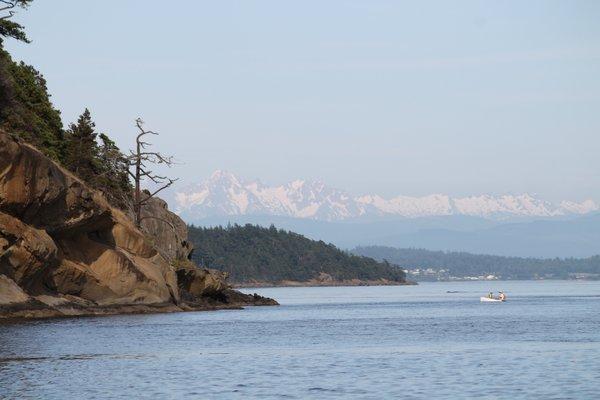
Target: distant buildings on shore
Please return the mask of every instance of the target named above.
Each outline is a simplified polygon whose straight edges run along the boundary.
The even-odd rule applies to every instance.
[[[490,280],[496,280],[500,279],[498,276],[491,274],[475,276],[461,276],[463,277],[452,276],[449,271],[445,269],[441,269],[437,270],[432,268],[417,268],[407,270],[408,276],[413,279],[419,281],[467,281]]]
[[[407,269],[406,272],[409,279],[417,281],[485,281],[502,280],[525,279],[521,277],[501,276],[493,273],[474,276],[455,276],[451,274],[449,270],[445,269],[423,268],[415,268],[413,269]],[[579,273],[572,273],[568,274],[568,279],[573,280],[600,280],[600,274],[588,273],[581,272]],[[529,279],[538,280],[565,279],[562,277],[557,277],[552,274],[547,274],[542,276],[536,275],[530,277]]]

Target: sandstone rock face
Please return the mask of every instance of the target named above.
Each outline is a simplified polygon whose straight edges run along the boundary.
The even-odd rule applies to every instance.
[[[226,282],[227,274],[221,271],[203,268],[197,268],[193,263],[181,261],[176,268],[180,292],[195,297],[218,297],[223,290],[231,288]]]
[[[176,273],[170,265],[123,213],[110,207],[101,194],[88,188],[85,184],[32,147],[18,141],[6,134],[0,133],[0,272],[30,295],[73,295],[98,304],[134,304],[175,303],[179,301]]]
[[[101,193],[91,189],[80,180],[32,147],[4,132],[0,132],[0,316],[42,316],[154,311],[157,306],[169,312],[190,308],[181,302],[180,287],[185,290],[186,297],[195,301],[206,295],[217,296],[219,292],[229,288],[223,275],[215,271],[197,269],[188,259],[193,248],[187,242],[187,227],[181,219],[167,210],[166,203],[159,199],[152,199],[144,210],[143,231],[138,230],[130,218],[121,211],[111,207]],[[247,304],[258,303],[247,297]],[[178,274],[183,280],[178,283]]]
[[[186,260],[190,259],[193,249],[192,245],[188,241],[188,231],[187,226],[183,220],[175,214],[169,211],[167,203],[161,199],[156,197],[148,199],[142,210],[141,215],[142,219],[141,223],[142,231],[148,235],[152,240],[154,245],[165,258],[171,262],[178,260]]]
[[[142,209],[142,219],[141,224],[142,230],[150,239],[159,252],[174,266],[177,276],[179,290],[188,302],[201,297],[220,298],[220,293],[231,287],[226,282],[227,274],[217,270],[198,267],[190,261],[193,246],[188,240],[188,231],[187,226],[183,220],[175,214],[169,211],[166,202],[159,198],[150,198]]]
[[[44,292],[43,284],[49,273],[60,264],[57,256],[58,248],[52,239],[45,231],[34,228],[7,214],[0,212],[0,273],[8,277],[21,287],[30,292]]]
[[[29,302],[30,298],[13,280],[9,278],[4,275],[0,275],[0,305],[16,304]]]

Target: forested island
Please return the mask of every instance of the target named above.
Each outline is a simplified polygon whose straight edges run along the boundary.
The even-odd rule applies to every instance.
[[[482,279],[600,279],[600,256],[579,259],[573,258],[555,258],[551,259],[510,257],[474,254],[463,252],[448,252],[406,248],[402,249],[382,246],[367,246],[354,248],[352,252],[358,255],[371,257],[377,260],[386,260],[408,271],[409,278],[419,280],[459,280]]]
[[[394,285],[407,283],[405,272],[385,261],[378,262],[371,258],[350,254],[322,241],[311,240],[299,234],[272,227],[268,228],[248,224],[243,226],[238,225],[220,226],[212,228],[189,226],[189,239],[194,246],[193,260],[200,265],[228,273],[230,281],[239,286],[278,286],[311,285],[325,286],[332,285]]]

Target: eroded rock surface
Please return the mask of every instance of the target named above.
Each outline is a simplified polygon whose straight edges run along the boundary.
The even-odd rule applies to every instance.
[[[142,231],[150,237],[154,245],[163,256],[169,261],[190,259],[193,248],[192,244],[188,240],[188,231],[187,226],[181,218],[168,210],[168,205],[164,200],[155,197],[149,199],[142,209],[141,214],[142,219],[141,223]]]
[[[167,203],[159,198],[150,198],[142,210],[142,219],[141,224],[142,230],[151,241],[160,254],[164,256],[174,268],[177,274],[178,286],[181,296],[188,301],[193,302],[200,298],[208,298],[225,300],[221,293],[226,290],[231,288],[227,281],[227,274],[221,271],[205,268],[198,268],[191,260],[193,246],[188,240],[188,231],[187,226],[181,218],[168,210]]]
[[[32,147],[0,131],[0,316],[34,316],[95,314],[123,312],[143,312],[155,310],[174,311],[191,308],[181,300],[180,288],[184,288],[187,301],[202,303],[202,297],[219,298],[218,292],[230,289],[224,278],[217,273],[198,269],[187,260],[192,250],[187,241],[187,227],[177,216],[169,212],[165,203],[158,199],[152,200],[144,215],[160,217],[144,219],[141,233],[125,213],[110,206],[100,192],[90,189],[83,182]],[[221,295],[222,306],[234,305]],[[178,282],[178,276],[186,277],[184,281]],[[177,272],[183,268],[187,273]]]

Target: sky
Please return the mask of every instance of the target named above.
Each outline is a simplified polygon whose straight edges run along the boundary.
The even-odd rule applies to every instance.
[[[99,130],[110,134],[122,149],[130,148],[136,134],[134,120],[141,116],[148,128],[162,133],[155,140],[155,148],[176,158],[179,163],[168,172],[183,186],[204,180],[216,169],[228,170],[246,178],[276,184],[296,179],[318,179],[354,194],[377,193],[384,196],[442,193],[456,196],[528,192],[550,200],[600,198],[600,1],[587,1],[306,1],[101,1],[35,0],[29,9],[18,13],[15,20],[25,25],[32,44],[6,43],[14,58],[35,65],[46,77],[54,104],[61,110],[64,122],[69,124],[88,106]]]

